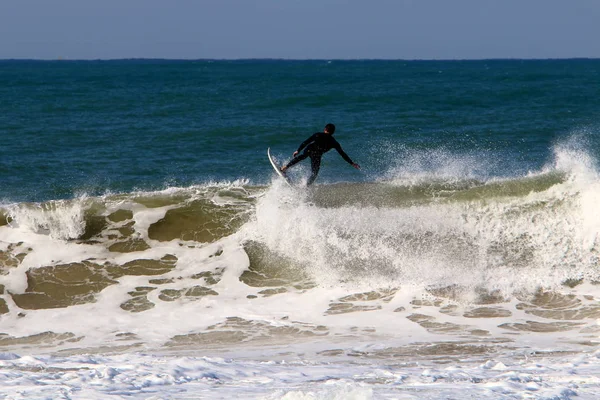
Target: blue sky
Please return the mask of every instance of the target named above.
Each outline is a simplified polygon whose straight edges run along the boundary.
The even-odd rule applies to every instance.
[[[99,1],[77,0],[1,0],[0,5],[0,58],[58,59],[170,58],[183,59],[217,58],[357,59],[366,58],[391,59],[444,59],[600,57],[600,0],[194,0],[105,0]]]

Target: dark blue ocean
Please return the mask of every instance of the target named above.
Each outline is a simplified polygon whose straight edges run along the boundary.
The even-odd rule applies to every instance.
[[[443,170],[443,163],[458,157],[470,157],[472,173],[483,178],[517,176],[538,170],[552,161],[554,145],[573,138],[591,154],[598,155],[600,125],[600,60],[568,60],[398,61],[287,61],[280,60],[206,61],[121,60],[111,61],[0,61],[0,131],[2,154],[0,161],[0,197],[4,202],[37,201],[143,190],[157,190],[169,187],[246,179],[255,186],[269,183],[273,175],[265,154],[268,146],[281,161],[289,158],[300,142],[330,122],[337,125],[336,137],[346,152],[364,168],[359,172],[348,166],[334,151],[325,156],[318,183],[383,181],[392,167],[399,171],[417,156]]]

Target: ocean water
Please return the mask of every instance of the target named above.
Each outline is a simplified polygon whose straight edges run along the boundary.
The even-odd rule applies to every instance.
[[[416,399],[495,398],[594,399],[600,391],[600,276],[598,232],[600,228],[600,60],[374,61],[210,61],[121,60],[117,61],[0,61],[0,135],[3,151],[0,160],[0,397],[11,399],[57,398],[72,399],[229,399]],[[290,170],[293,188],[278,179],[265,156],[268,146],[280,163],[289,159],[299,143],[331,121],[337,126],[335,136],[361,170],[352,169],[335,151],[325,154],[317,184],[307,188],[308,160]]]

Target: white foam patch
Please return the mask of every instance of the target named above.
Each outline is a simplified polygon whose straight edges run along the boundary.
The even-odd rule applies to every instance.
[[[85,228],[84,219],[84,212],[87,207],[88,200],[86,196],[71,200],[61,200],[53,201],[41,204],[31,203],[27,203],[13,204],[6,207],[8,216],[13,221],[9,224],[13,228],[36,233],[46,234],[54,239],[61,240],[65,240],[77,238],[83,233]]]
[[[507,295],[520,290],[534,290],[539,287],[558,288],[565,280],[582,276],[595,277],[596,228],[600,227],[600,213],[588,213],[599,193],[596,186],[583,186],[576,182],[568,181],[541,192],[533,192],[526,197],[500,198],[490,201],[459,201],[437,202],[406,208],[380,208],[369,206],[346,206],[335,208],[320,208],[307,201],[308,193],[272,187],[257,203],[255,220],[244,228],[244,235],[265,244],[271,249],[305,266],[313,278],[324,285],[335,286],[343,282],[356,284],[363,289],[385,285],[399,285],[442,286],[451,284],[505,291]],[[568,263],[569,268],[559,268]]]
[[[594,399],[600,389],[600,357],[598,351],[573,357],[495,358],[471,360],[441,365],[425,361],[414,363],[388,363],[376,360],[357,362],[341,360],[324,362],[316,360],[260,361],[199,357],[158,356],[135,354],[104,356],[40,357],[22,356],[12,353],[0,353],[0,396],[13,399],[67,398],[102,399],[113,397],[136,399],[175,398],[248,399],[293,400],[322,399],[335,400],[464,398],[465,393],[474,398],[567,398]]]
[[[94,303],[72,306],[65,308],[25,311],[25,316],[12,315],[3,317],[3,332],[16,337],[21,337],[48,331],[55,332],[70,332],[85,339],[77,343],[76,347],[94,346],[104,344],[116,344],[115,335],[120,332],[134,333],[149,346],[161,346],[173,336],[204,329],[209,325],[221,322],[225,316],[237,316],[235,299],[240,295],[238,288],[242,285],[237,278],[248,265],[247,257],[242,248],[234,240],[198,249],[187,249],[174,242],[150,249],[142,255],[135,253],[117,254],[108,259],[116,263],[123,263],[140,258],[159,258],[165,254],[173,254],[180,257],[175,270],[163,276],[165,278],[176,277],[175,283],[161,286],[160,290],[187,288],[199,283],[190,277],[199,271],[213,270],[220,265],[227,267],[221,281],[212,288],[219,292],[219,302],[223,302],[223,306],[213,307],[219,303],[207,298],[191,302],[165,302],[157,298],[159,291],[149,294],[149,299],[157,305],[153,308],[142,313],[132,313],[121,309],[120,305],[131,298],[128,293],[141,286],[148,286],[148,280],[155,277],[141,276],[125,276],[118,279],[119,283],[106,288],[98,294]],[[0,279],[10,293],[22,293],[26,286],[25,270],[30,266],[31,260]],[[85,259],[94,253],[85,251],[85,246],[70,245],[77,249],[68,253],[71,262],[80,255],[79,260]],[[218,249],[224,252],[217,260],[209,258]],[[61,249],[54,248],[52,255],[56,257],[62,254]],[[194,315],[202,315],[202,318],[189,318]]]
[[[208,245],[177,240],[150,243],[151,249],[133,253],[111,253],[103,246],[61,240],[39,231],[11,226],[0,227],[0,241],[32,249],[18,266],[0,277],[7,293],[23,293],[27,284],[26,273],[31,268],[92,259],[120,264],[136,259],[159,259],[168,254],[178,257],[174,269],[161,276],[125,276],[99,293],[96,302],[59,309],[19,310],[6,293],[2,295],[12,312],[1,316],[2,333],[19,338],[44,332],[71,333],[79,340],[46,348],[13,346],[12,353],[0,358],[3,376],[13,379],[14,385],[0,388],[6,396],[104,398],[109,395],[135,398],[196,396],[201,394],[247,398],[443,398],[472,390],[483,397],[510,396],[524,390],[543,396],[571,396],[569,389],[583,397],[597,389],[597,383],[577,380],[577,389],[568,385],[573,376],[565,360],[558,360],[559,370],[542,369],[519,353],[538,345],[563,351],[566,342],[591,340],[597,330],[517,334],[498,327],[504,323],[541,320],[516,307],[517,299],[501,305],[513,313],[510,317],[474,319],[441,313],[438,307],[412,306],[412,300],[422,298],[427,287],[455,284],[507,291],[562,283],[564,278],[594,273],[595,223],[583,209],[592,208],[597,188],[570,181],[522,198],[483,202],[442,202],[400,209],[357,206],[322,208],[310,203],[310,191],[287,187],[280,179],[256,199],[255,217],[235,234]],[[316,352],[351,347],[357,354],[416,342],[437,343],[465,338],[433,332],[406,318],[416,313],[436,318],[434,322],[473,326],[489,331],[489,340],[510,338],[515,354],[481,363],[398,367],[396,362],[336,362],[328,365]],[[229,360],[136,355],[104,356],[42,357],[39,353],[66,350],[76,352],[135,344],[143,351],[156,351],[176,335],[208,332],[209,327],[223,323],[229,316],[293,330],[299,326],[323,326],[328,335],[286,338],[277,345],[235,342],[213,352],[259,353],[261,361]],[[255,240],[296,261],[319,285],[310,289],[287,288],[287,292],[269,296],[259,293],[266,288],[245,286],[238,278],[250,265],[242,245],[245,240]],[[160,290],[189,288],[200,282],[192,276],[223,269],[221,280],[210,287],[219,295],[168,302],[158,299]],[[357,306],[372,306],[369,311],[327,314],[327,310],[347,295],[385,289],[398,289],[388,300],[354,300]],[[156,307],[134,314],[119,307],[137,287],[146,286],[155,278],[173,279],[147,295]],[[140,236],[172,206],[150,209],[135,203],[108,205],[107,211],[130,207]],[[585,345],[572,345],[583,361],[575,368],[582,375],[597,373],[598,356],[585,354]],[[498,240],[514,245],[513,260],[493,251]],[[598,286],[580,285],[572,293],[598,299]],[[520,255],[528,256],[528,248],[533,250],[537,264],[520,264]],[[537,382],[520,374],[546,374],[548,381]],[[281,353],[299,346],[290,360],[282,364]],[[117,337],[123,333],[136,335],[125,343]],[[590,320],[577,321],[590,327]]]
[[[486,181],[492,176],[491,172],[497,169],[498,163],[490,154],[474,151],[457,154],[443,148],[431,149],[419,151],[395,144],[389,144],[378,148],[378,158],[387,163],[383,166],[384,174],[376,178],[377,181],[389,182],[396,185],[411,186],[426,183],[443,183],[447,184],[458,183],[471,180]]]
[[[564,140],[556,144],[553,149],[554,158],[551,164],[545,168],[550,169],[567,172],[572,178],[581,182],[586,181],[597,181],[599,176],[597,170],[597,161],[588,151],[589,146],[586,137],[580,134],[573,134]]]
[[[82,215],[88,205],[87,200],[83,198],[67,202],[58,202],[48,211],[41,205],[15,207],[17,224],[0,227],[0,241],[4,250],[17,243],[21,243],[16,249],[27,254],[17,266],[9,268],[5,274],[0,275],[0,284],[4,286],[4,294],[0,295],[7,303],[10,313],[0,316],[2,323],[2,333],[19,338],[44,332],[71,333],[81,340],[70,347],[80,347],[119,344],[114,336],[120,332],[135,333],[139,340],[150,346],[161,346],[174,336],[202,330],[212,324],[222,322],[225,317],[237,315],[236,308],[238,300],[246,295],[244,287],[238,278],[248,266],[248,258],[236,237],[226,238],[215,243],[202,245],[194,242],[184,242],[177,240],[162,242],[149,240],[147,233],[148,227],[163,217],[174,205],[152,208],[118,197],[105,199],[106,215],[121,208],[132,210],[137,235],[153,245],[148,250],[128,253],[111,253],[103,244],[86,244],[61,239],[64,235],[54,235],[51,231],[35,228],[40,220],[60,220],[59,215]],[[96,302],[56,309],[20,310],[12,300],[10,294],[25,293],[28,285],[27,272],[32,269],[55,265],[73,263],[91,259],[100,264],[106,262],[119,265],[138,259],[151,259],[158,260],[168,254],[176,256],[178,260],[173,270],[161,276],[124,276],[118,279],[118,283],[109,286],[96,295]],[[190,288],[203,282],[192,275],[221,268],[224,272],[221,281],[212,287],[219,292],[219,299],[224,303],[224,307],[214,307],[219,303],[207,297],[195,301],[181,301],[168,302],[157,299],[161,290]],[[123,310],[120,305],[132,297],[128,294],[141,286],[151,286],[148,281],[158,277],[166,279],[173,278],[173,283],[161,285],[159,290],[148,294],[148,298],[156,304],[155,308],[141,313],[134,313]],[[203,197],[211,190],[218,192],[223,189],[241,190],[238,184],[224,184],[217,187],[195,187],[182,192],[187,195]],[[61,232],[62,225],[58,224],[55,232]],[[193,315],[202,315],[204,318],[188,318]],[[164,195],[153,192],[143,196]],[[74,220],[68,217],[64,226]],[[222,252],[218,257],[213,257],[216,252]],[[84,225],[82,216],[78,223]],[[36,218],[27,218],[33,214]]]

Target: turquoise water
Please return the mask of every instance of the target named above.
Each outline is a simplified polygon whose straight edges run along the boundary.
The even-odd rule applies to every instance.
[[[289,157],[301,141],[330,122],[337,124],[336,136],[348,154],[364,167],[362,173],[349,168],[334,152],[327,155],[317,184],[345,181],[373,181],[381,178],[391,165],[398,166],[407,155],[443,150],[445,154],[470,154],[487,162],[480,172],[488,176],[510,176],[541,168],[551,157],[553,144],[573,135],[584,136],[589,151],[596,153],[600,111],[600,60],[494,61],[199,61],[122,60],[118,61],[0,61],[0,132],[3,154],[0,164],[0,196],[6,201],[34,201],[137,190],[150,190],[215,181],[247,179],[255,185],[270,182],[272,172],[264,154],[268,146],[282,159]]]

